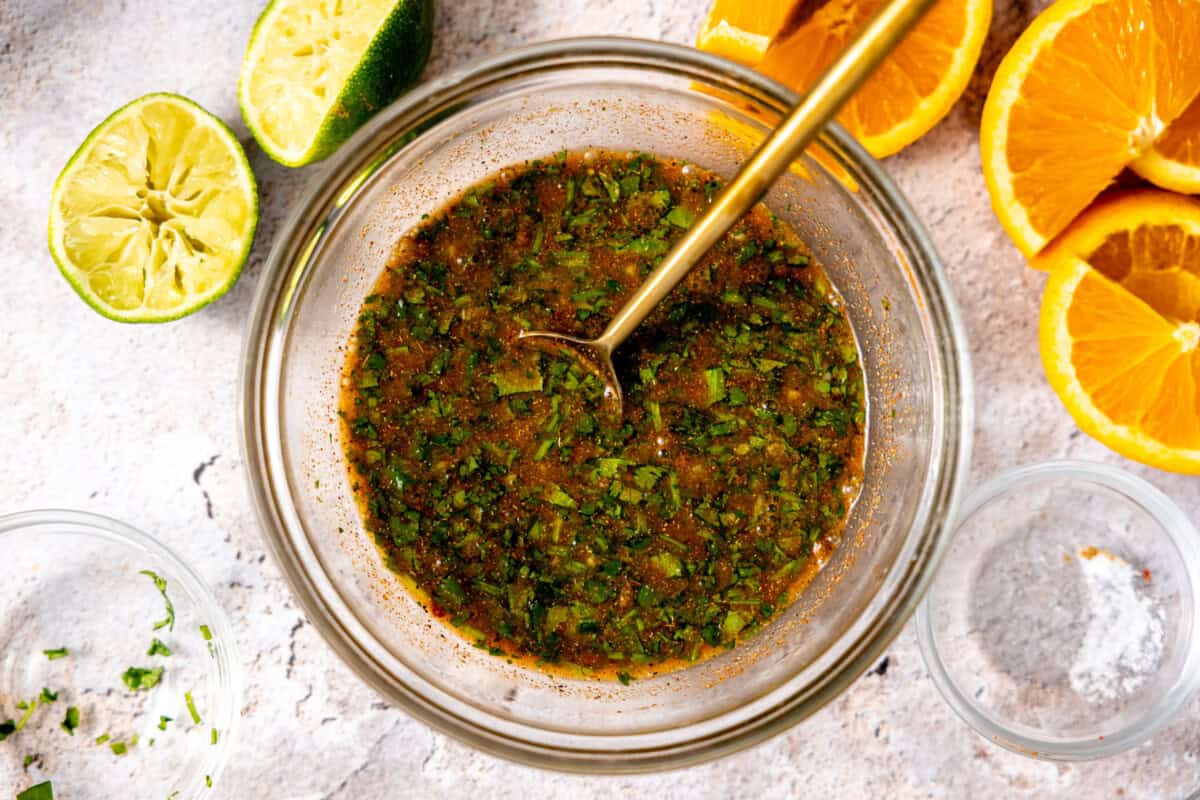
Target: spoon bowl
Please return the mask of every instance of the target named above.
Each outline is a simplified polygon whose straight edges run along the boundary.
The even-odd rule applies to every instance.
[[[619,379],[612,358],[615,347],[603,337],[591,340],[548,331],[521,331],[517,337],[519,341],[533,340],[531,346],[551,351],[569,350],[582,362],[594,371],[605,385],[604,396],[606,400],[615,400],[619,411],[623,404],[623,395]]]

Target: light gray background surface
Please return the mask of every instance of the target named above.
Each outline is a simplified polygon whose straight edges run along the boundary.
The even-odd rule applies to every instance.
[[[887,669],[869,672],[839,699],[798,728],[757,748],[699,768],[662,775],[606,779],[553,774],[513,765],[472,751],[391,709],[334,658],[300,612],[264,549],[244,485],[236,428],[237,378],[242,335],[266,253],[314,168],[290,171],[267,160],[248,135],[237,111],[234,84],[260,2],[0,0],[0,513],[54,505],[106,513],[157,535],[197,567],[234,619],[247,675],[239,751],[220,788],[223,797],[337,800],[384,798],[728,798],[1182,798],[1200,786],[1200,697],[1192,700],[1188,713],[1141,748],[1102,762],[1061,766],[1020,758],[980,739],[957,721],[928,680],[910,626],[889,649]],[[261,185],[262,220],[252,258],[239,283],[225,298],[191,318],[162,326],[124,326],[104,320],[81,303],[57,272],[44,246],[48,197],[56,175],[87,132],[117,106],[155,89],[187,94],[231,124],[245,144]],[[1198,481],[1125,463],[1078,431],[1041,376],[1035,327],[1043,276],[1028,270],[992,216],[979,168],[977,128],[986,87],[1002,54],[1034,12],[1028,0],[998,0],[991,35],[967,96],[932,134],[885,164],[934,234],[968,325],[978,383],[975,480],[1014,465],[1063,455],[1124,464],[1168,493],[1194,518],[1200,510]],[[708,0],[440,0],[437,38],[427,76],[521,44],[569,35],[622,34],[690,43]]]

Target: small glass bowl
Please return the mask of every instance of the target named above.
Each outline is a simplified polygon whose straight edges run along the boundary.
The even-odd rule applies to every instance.
[[[116,520],[77,511],[44,510],[0,516],[0,721],[19,720],[28,712],[17,705],[42,697],[43,687],[59,696],[50,704],[41,699],[24,727],[0,744],[0,786],[18,791],[46,780],[52,781],[56,796],[94,798],[201,798],[216,784],[229,754],[240,703],[239,663],[228,619],[200,578],[172,552],[150,536]],[[128,668],[165,668],[158,685],[134,692],[125,685],[123,675]],[[145,569],[161,577],[174,610],[174,626],[154,627],[168,616],[162,595]],[[79,708],[78,727],[71,736],[62,726],[68,707]],[[154,638],[170,649],[170,656],[148,654]],[[188,708],[187,693],[202,721],[195,724]],[[68,655],[52,659],[43,652],[65,648]]]
[[[1200,640],[1194,628],[1200,617],[1200,552],[1195,526],[1166,496],[1146,482],[1111,466],[1075,461],[1053,461],[1013,470],[991,479],[968,497],[944,563],[915,617],[921,651],[934,683],[955,712],[978,733],[1013,751],[1045,760],[1074,761],[1109,756],[1143,742],[1177,713],[1200,682]]]

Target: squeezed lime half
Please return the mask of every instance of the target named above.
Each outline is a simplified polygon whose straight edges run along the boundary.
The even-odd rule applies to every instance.
[[[248,256],[258,221],[257,187],[240,142],[223,122],[187,98],[159,92],[142,97],[115,111],[89,134],[59,175],[52,193],[49,221],[49,249],[63,275],[85,301],[107,318],[130,323],[163,322],[190,314],[221,296],[235,283]]]
[[[335,0],[273,0],[262,13],[252,33],[238,83],[239,104],[247,126],[268,156],[287,166],[301,166],[327,157],[372,115],[395,99],[418,78],[429,56],[433,36],[434,0],[368,0],[352,3]]]

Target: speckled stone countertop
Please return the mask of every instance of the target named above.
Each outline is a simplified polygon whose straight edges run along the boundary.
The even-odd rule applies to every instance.
[[[111,515],[154,533],[196,566],[233,618],[247,674],[240,748],[219,789],[223,797],[334,800],[392,797],[705,798],[824,797],[873,798],[1183,798],[1200,786],[1200,699],[1147,745],[1105,761],[1071,765],[1036,762],[992,746],[959,723],[928,681],[910,626],[892,645],[886,658],[837,700],[796,729],[752,750],[687,771],[628,778],[593,778],[540,772],[482,755],[433,732],[385,704],[334,657],[296,606],[264,547],[244,485],[236,428],[236,384],[242,335],[264,260],[277,229],[312,172],[276,166],[252,143],[237,112],[234,83],[260,2],[6,0],[0,3],[0,429],[0,513],[45,506],[81,508]],[[188,95],[229,122],[245,143],[261,186],[262,222],[249,266],[230,295],[190,319],[164,326],[123,326],[104,320],[78,301],[45,251],[45,222],[50,190],[59,170],[90,128],[125,101],[154,89]],[[978,72],[965,98],[932,134],[885,164],[933,233],[967,322],[977,381],[975,479],[1018,464],[1062,456],[1121,461],[1078,431],[1043,380],[1036,347],[1036,317],[1043,277],[1026,268],[992,216],[979,170],[977,128],[984,94],[996,63],[1035,10],[1024,0],[996,0],[995,22]],[[442,0],[433,57],[425,76],[522,44],[569,35],[620,34],[687,42],[693,36],[708,0]],[[1200,514],[1198,481],[1124,464],[1171,495],[1193,518]]]

